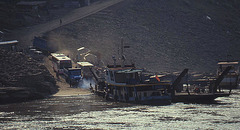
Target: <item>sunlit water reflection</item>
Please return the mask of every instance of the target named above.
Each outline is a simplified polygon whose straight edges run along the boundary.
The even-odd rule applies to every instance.
[[[78,129],[152,129],[232,129],[240,129],[240,90],[235,90],[233,95],[216,99],[217,102],[213,104],[193,104],[175,103],[165,106],[159,106],[137,105],[124,103],[108,102],[101,98],[94,95],[83,95],[68,97],[57,97],[29,102],[4,105],[0,105],[0,123],[0,128],[3,129],[44,129],[55,128]]]

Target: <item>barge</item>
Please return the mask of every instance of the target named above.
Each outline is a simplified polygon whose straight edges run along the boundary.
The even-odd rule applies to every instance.
[[[226,97],[230,95],[231,93],[231,89],[227,92],[223,91],[221,86],[220,85],[221,82],[229,72],[232,68],[231,66],[227,66],[222,72],[216,79],[210,80],[208,79],[199,81],[195,81],[195,84],[193,80],[191,83],[193,84],[187,84],[185,87],[186,89],[180,92],[176,92],[175,90],[177,89],[173,88],[174,91],[172,93],[172,101],[175,102],[183,102],[202,103],[209,103],[213,102],[216,98],[221,97]]]
[[[232,89],[236,89],[238,87],[239,83],[239,62],[237,61],[219,61],[218,64],[219,68],[218,66],[217,72],[217,76],[221,75],[224,69],[226,69],[226,67],[230,66],[232,67],[230,71],[227,74],[220,84],[221,87],[225,89],[228,88]]]

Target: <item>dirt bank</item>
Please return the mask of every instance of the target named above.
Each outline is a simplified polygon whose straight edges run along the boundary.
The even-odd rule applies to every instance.
[[[54,77],[50,75],[50,74],[46,67],[42,64],[32,58],[31,57],[20,52],[11,52],[0,48],[0,81],[0,89],[1,87],[0,94],[1,92],[0,98],[0,102],[2,103],[16,101],[35,99],[47,97],[57,92],[58,90]]]
[[[41,36],[42,34],[52,30],[58,28],[85,17],[89,15],[93,14],[99,11],[115,4],[122,1],[123,0],[98,0],[100,1],[96,2],[89,6],[77,9],[74,10],[70,12],[63,16],[59,16],[58,19],[53,20],[46,23],[41,24],[33,26],[25,27],[11,31],[7,38],[10,39],[16,39],[20,41],[19,48],[24,48],[24,49],[31,45],[32,45],[32,39],[36,36]],[[83,94],[89,94],[89,92],[87,89],[75,88],[70,88],[69,84],[67,84],[63,78],[57,79],[55,75],[55,72],[52,71],[51,63],[47,57],[45,57],[44,62],[45,63],[41,66],[45,65],[50,73],[49,75],[50,77],[50,74],[54,77],[50,78],[55,82],[56,82],[56,86],[59,86],[58,90],[55,91],[55,95],[53,96],[69,96]],[[4,81],[0,87],[4,87],[8,84],[12,84],[10,80],[4,80]],[[3,80],[8,78],[7,73],[8,75],[8,71],[6,69],[6,76],[2,76]],[[34,84],[28,84],[29,88],[32,85],[33,89],[35,86]],[[60,27],[59,20],[60,18],[62,21],[62,23]],[[18,86],[17,84],[14,85],[9,85],[10,86],[15,86],[19,87],[23,85]],[[13,70],[14,73],[18,73],[18,70]],[[12,78],[16,78],[16,75],[12,75]],[[22,73],[25,74],[25,72]],[[45,79],[48,80],[50,79]],[[41,81],[44,82],[46,81]]]

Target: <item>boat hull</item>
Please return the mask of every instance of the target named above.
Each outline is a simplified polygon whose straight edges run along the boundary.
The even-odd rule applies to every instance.
[[[202,103],[208,103],[213,102],[216,98],[221,97],[226,97],[230,95],[229,93],[203,93],[197,94],[199,93],[193,93],[189,95],[188,93],[179,93],[175,94],[175,95],[172,101],[175,102],[187,102]]]
[[[155,86],[153,84],[149,85],[143,84],[145,85],[141,85],[137,84],[139,85],[123,86],[118,86],[108,85],[108,87],[104,89],[93,89],[92,92],[93,92],[99,96],[106,98],[106,100],[121,102],[132,103],[136,104],[151,105],[166,105],[171,104],[171,94],[167,93],[167,89],[165,87]]]

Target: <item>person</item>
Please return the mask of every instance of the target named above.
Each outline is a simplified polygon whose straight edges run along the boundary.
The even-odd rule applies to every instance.
[[[91,82],[90,84],[90,91],[93,92],[94,92],[93,89]]]
[[[70,88],[72,87],[72,80],[71,79],[69,80]]]
[[[202,93],[205,93],[205,88],[202,88]]]
[[[95,91],[99,90],[98,89],[97,85],[95,83]]]
[[[56,72],[56,76],[58,80],[59,78],[59,72]]]
[[[60,27],[62,24],[62,20],[60,18]]]

